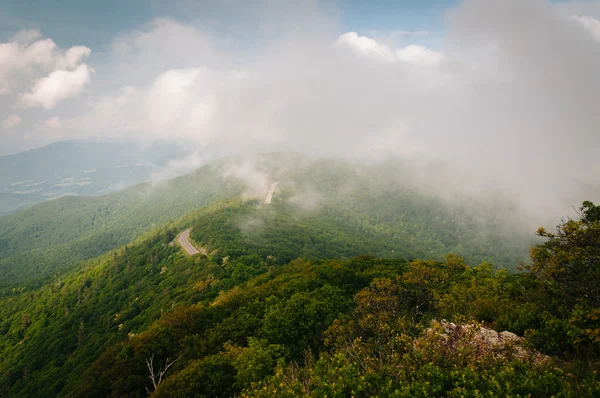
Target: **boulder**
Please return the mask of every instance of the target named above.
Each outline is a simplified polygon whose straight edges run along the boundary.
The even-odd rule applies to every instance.
[[[526,339],[508,331],[504,331],[499,333],[492,329],[484,327],[478,324],[465,324],[459,325],[445,320],[437,321],[434,320],[431,327],[425,330],[423,337],[425,339],[433,337],[440,338],[442,342],[447,349],[457,351],[464,348],[469,348],[471,353],[477,358],[481,358],[485,355],[493,355],[497,357],[514,358],[525,360],[533,359],[537,363],[541,363],[548,360],[547,356],[525,347]]]

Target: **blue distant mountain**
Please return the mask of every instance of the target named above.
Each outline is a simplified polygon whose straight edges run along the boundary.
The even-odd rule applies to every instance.
[[[151,174],[163,168],[168,162],[185,154],[182,148],[175,144],[164,142],[157,142],[142,144],[131,142],[106,142],[73,140],[54,143],[46,146],[10,155],[0,157],[0,216],[36,203],[64,195],[98,195],[116,191],[128,186],[148,180]]]

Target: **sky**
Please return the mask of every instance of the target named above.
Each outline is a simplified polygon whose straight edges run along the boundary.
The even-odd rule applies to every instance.
[[[208,1],[181,1],[131,0],[127,1],[111,0],[100,2],[85,2],[74,0],[60,0],[56,2],[25,2],[16,0],[2,0],[0,4],[0,34],[4,38],[12,37],[15,31],[23,29],[40,29],[47,35],[64,46],[70,46],[78,44],[82,41],[93,47],[106,47],[114,35],[139,26],[155,18],[168,17],[187,23],[199,22],[224,25],[231,30],[232,24],[245,25],[238,20],[232,20],[232,8],[238,8],[242,2],[224,1],[220,2]],[[441,32],[443,28],[443,14],[448,8],[457,4],[457,0],[404,1],[382,0],[368,2],[352,0],[322,3],[341,18],[341,24],[345,30],[362,30],[367,31],[382,30],[393,31],[400,30]],[[269,6],[267,2],[253,1],[254,6],[243,5],[242,8],[265,8]]]
[[[420,163],[445,162],[461,176],[451,183],[462,186],[492,185],[528,202],[532,209],[571,205],[598,194],[600,112],[596,111],[600,100],[600,1],[491,0],[367,1],[270,0],[174,1],[143,0],[91,2],[68,0],[37,2],[0,0],[0,156],[60,140],[77,138],[150,140],[165,139],[181,142],[201,154],[222,155],[255,151],[291,150],[328,155],[366,157],[400,156]]]
[[[286,30],[293,30],[295,14],[311,13],[323,15],[303,16],[307,18],[327,18],[333,32],[331,38],[349,32],[356,32],[392,45],[417,44],[437,49],[443,46],[445,12],[457,4],[454,0],[409,1],[378,1],[368,2],[344,0],[307,3],[307,7],[295,5],[293,1],[197,1],[181,0],[169,1],[143,0],[92,2],[65,0],[54,2],[25,2],[16,0],[1,0],[0,5],[0,42],[3,46],[0,56],[5,59],[6,69],[12,61],[11,72],[0,69],[0,98],[1,140],[0,155],[21,151],[57,140],[89,135],[86,131],[68,130],[60,120],[85,112],[80,101],[94,99],[110,90],[118,90],[131,84],[148,84],[147,80],[137,79],[133,70],[128,83],[118,71],[118,44],[143,31],[164,29],[165,43],[171,34],[175,38],[177,28],[195,30],[187,34],[188,38],[200,33],[233,48],[229,48],[228,58],[236,57],[236,68],[244,68],[243,63],[253,63],[254,51],[260,52]],[[195,62],[184,54],[170,54],[166,48],[164,56],[172,55],[171,64],[163,62],[153,70],[154,76],[172,66],[185,68],[201,66],[202,60]],[[72,78],[72,88],[60,93],[56,92],[53,99],[40,99],[40,95],[51,90],[48,79],[51,75],[56,82]],[[73,47],[84,51],[73,67],[49,65]],[[37,57],[55,58],[35,61],[32,51],[47,51]],[[31,96],[35,84],[45,81],[47,86],[37,87],[38,96]],[[13,84],[20,86],[8,89],[6,80],[22,80]],[[120,136],[107,130],[99,135]],[[311,30],[310,21],[305,21],[303,29]],[[21,61],[13,59],[20,56],[29,60]],[[150,70],[153,66],[145,64],[142,68]],[[31,88],[28,95],[26,88],[28,84]],[[52,46],[43,50],[41,45]],[[46,128],[61,126],[50,131]]]

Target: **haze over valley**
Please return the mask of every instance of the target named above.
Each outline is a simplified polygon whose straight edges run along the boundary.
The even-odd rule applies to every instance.
[[[148,143],[118,142],[64,141],[17,154],[0,157],[0,214],[7,214],[23,208],[29,205],[67,195],[96,196],[124,189],[128,186],[150,180],[156,173],[160,173],[171,162],[188,155],[181,147],[163,142]]]

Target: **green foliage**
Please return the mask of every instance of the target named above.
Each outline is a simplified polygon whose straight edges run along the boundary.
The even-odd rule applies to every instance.
[[[241,347],[225,344],[226,355],[232,359],[232,363],[236,371],[236,386],[238,390],[245,388],[251,387],[252,383],[259,382],[272,374],[276,365],[278,360],[290,356],[284,345],[273,344],[269,344],[267,340],[250,337],[248,340],[248,347]]]
[[[529,269],[531,273],[547,291],[547,295],[555,307],[563,313],[565,319],[560,322],[553,322],[561,331],[560,335],[568,335],[568,339],[580,352],[599,354],[598,347],[600,340],[600,279],[600,208],[587,200],[580,208],[581,219],[577,220],[569,220],[560,224],[555,234],[546,232],[543,228],[538,229],[538,234],[548,240],[531,248],[531,254],[533,262]]]
[[[310,293],[302,292],[296,293],[284,302],[275,296],[268,298],[265,303],[269,309],[265,312],[261,334],[270,342],[288,347],[294,347],[289,358],[299,360],[306,348],[320,348],[321,333],[350,306],[341,289],[327,285]]]
[[[78,265],[79,260],[93,258],[111,249],[129,242],[147,231],[215,201],[241,193],[241,186],[236,181],[224,178],[217,167],[206,166],[193,173],[155,186],[148,182],[116,193],[97,197],[64,197],[37,205],[21,212],[0,218],[0,289],[25,285],[36,286],[57,274],[62,274]]]
[[[230,360],[222,355],[210,355],[200,360],[194,360],[182,371],[167,380],[164,384],[160,385],[153,397],[195,397],[204,398],[231,397],[237,390],[234,386],[236,379],[236,370]]]
[[[569,220],[560,224],[557,228],[556,234],[546,232],[542,227],[538,231],[538,235],[548,239],[545,243],[534,246],[531,251],[533,263],[530,268],[533,274],[545,283],[548,288],[561,296],[565,304],[570,305],[578,301],[582,301],[596,307],[600,306],[600,266],[598,260],[600,256],[600,208],[589,202],[585,202],[580,209],[582,215],[580,220]]]
[[[50,308],[56,308],[57,316],[48,323],[39,320],[36,310],[22,302],[22,310],[11,316],[3,342],[2,395],[17,396],[146,396],[146,389],[152,390],[145,361],[153,356],[157,364],[178,358],[154,396],[373,396],[427,396],[528,395],[589,395],[598,389],[598,380],[592,370],[596,365],[579,366],[574,358],[540,363],[531,360],[481,353],[471,347],[469,336],[462,336],[451,347],[425,329],[433,319],[444,317],[460,322],[484,321],[493,326],[516,325],[520,330],[552,337],[551,321],[569,322],[553,311],[536,280],[527,274],[510,275],[503,271],[493,271],[487,263],[470,269],[457,256],[449,256],[445,262],[388,260],[361,257],[346,261],[298,262],[270,270],[234,288],[222,290],[234,273],[206,258],[198,259],[183,256],[177,247],[170,247],[161,240],[170,234],[162,233],[128,249],[60,288],[63,304],[47,292],[53,304],[43,310],[50,314]],[[160,262],[148,264],[145,253],[155,247]],[[526,299],[532,301],[532,314],[524,317],[520,306]],[[134,287],[118,283],[121,278],[144,281]],[[120,288],[134,289],[124,293],[123,307],[117,307]],[[81,302],[65,308],[66,302],[80,296]],[[68,286],[78,286],[71,296]],[[159,272],[168,263],[167,272]]]
[[[86,262],[37,289],[15,290],[0,300],[0,396],[143,397],[153,390],[147,363],[151,357],[158,368],[175,359],[153,396],[592,396],[599,394],[598,307],[587,280],[568,292],[563,288],[576,282],[562,277],[566,273],[594,277],[597,221],[593,204],[584,205],[581,219],[570,226],[568,238],[554,234],[532,250],[534,265],[517,275],[484,262],[472,268],[458,255],[443,256],[443,250],[457,243],[456,232],[467,238],[469,223],[437,223],[447,211],[438,209],[439,202],[394,189],[382,194],[383,205],[366,180],[347,187],[339,176],[352,174],[345,165],[322,164],[291,176],[296,188],[305,183],[302,178],[321,176],[310,183],[330,185],[330,194],[320,207],[308,209],[295,205],[295,190],[283,183],[275,202],[267,207],[237,198],[216,202],[191,213],[178,222],[155,229],[134,242]],[[470,334],[442,337],[437,321],[444,318],[453,322],[511,331],[527,338],[523,345],[529,356],[493,352],[474,345]],[[173,241],[175,234],[192,225],[192,238],[208,249],[208,256],[186,256]],[[406,262],[399,254],[411,257],[420,253],[429,259]],[[487,239],[463,243],[474,250]],[[399,195],[401,204],[391,204],[388,195]],[[369,252],[383,258],[352,255]],[[553,357],[541,361],[536,351]],[[566,271],[552,272],[557,265]]]
[[[268,256],[277,251],[276,264],[284,264],[296,258],[348,258],[361,254],[373,254],[381,257],[441,259],[451,251],[466,258],[469,263],[492,262],[499,267],[513,267],[526,257],[528,242],[525,236],[503,219],[511,211],[487,202],[482,203],[469,200],[450,202],[419,190],[418,186],[397,178],[402,168],[393,171],[377,166],[363,166],[330,160],[316,160],[289,154],[271,154],[253,159],[257,172],[281,181],[273,205],[260,207],[255,199],[242,204],[234,198],[243,193],[247,186],[229,169],[239,167],[239,159],[221,160],[182,177],[157,184],[145,183],[119,192],[97,197],[64,197],[37,205],[18,213],[0,218],[0,288],[5,292],[39,286],[56,275],[63,275],[78,265],[80,260],[93,258],[111,249],[127,243],[159,225],[171,222],[199,208],[225,200],[211,215],[196,222],[192,237],[227,256],[248,256],[244,261],[259,263],[257,255]],[[251,270],[239,269],[238,283],[256,274]]]
[[[279,364],[274,375],[242,392],[242,396],[253,397],[281,396],[285,397],[304,396],[325,397],[365,396],[416,397],[445,396],[594,396],[600,392],[600,380],[596,372],[586,368],[573,373],[574,367],[551,359],[542,359],[534,353],[524,357],[509,349],[503,353],[482,346],[473,335],[479,328],[477,324],[466,332],[447,335],[436,321],[431,328],[425,329],[428,320],[444,312],[448,317],[465,320],[474,315],[460,311],[463,306],[447,308],[448,297],[444,295],[426,295],[425,292],[454,294],[462,287],[469,289],[474,279],[485,283],[489,286],[502,285],[496,292],[508,290],[500,302],[519,290],[511,292],[512,281],[527,278],[522,275],[509,277],[504,273],[497,273],[497,281],[487,266],[471,271],[467,269],[458,273],[453,259],[445,264],[437,264],[430,279],[423,279],[423,263],[413,262],[407,271],[393,279],[387,278],[374,280],[369,287],[355,295],[356,306],[351,315],[335,322],[326,332],[327,349],[323,350],[316,361],[311,357],[301,366],[293,362],[287,365]],[[429,298],[428,311],[415,318],[412,307],[404,302],[405,283],[414,283],[424,284],[422,297]],[[468,295],[464,301],[477,304],[478,297]],[[486,295],[492,299],[496,295],[492,292]],[[519,301],[512,301],[511,307],[517,306]],[[446,288],[440,284],[441,280],[447,282]],[[425,282],[434,281],[433,285]]]

